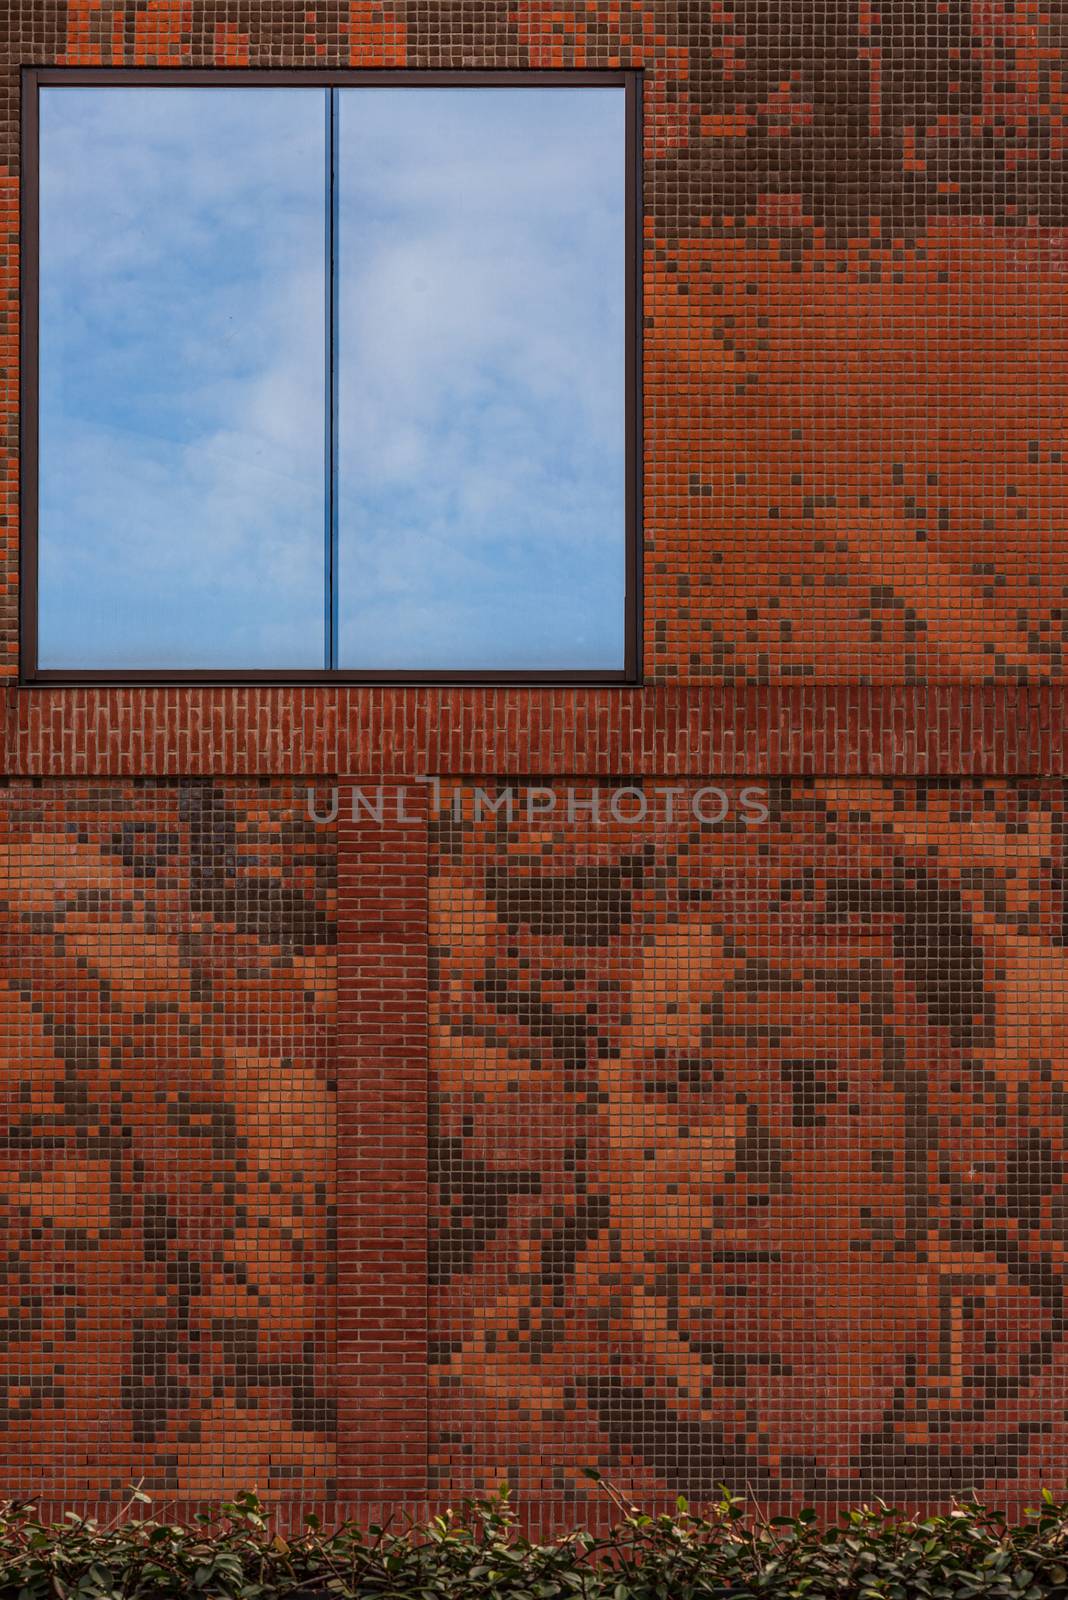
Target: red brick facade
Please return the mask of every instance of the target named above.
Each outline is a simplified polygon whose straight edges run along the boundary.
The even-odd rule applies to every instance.
[[[885,1498],[928,1505],[972,1486],[1010,1500],[1068,1486],[1065,1334],[1068,1021],[1065,675],[1068,579],[1064,473],[1066,63],[1054,8],[1037,0],[690,0],[258,3],[235,0],[12,0],[2,8],[0,402],[3,406],[3,941],[0,1199],[7,1242],[0,1307],[0,1492],[80,1504],[116,1500],[131,1480],[180,1503],[253,1485],[283,1505],[422,1506],[510,1478],[536,1517],[574,1516],[590,1464],[651,1495],[750,1483],[766,1500]],[[635,689],[23,688],[18,686],[18,66],[63,63],[122,65],[636,67],[644,72],[644,687]],[[542,783],[586,801],[615,781],[644,787],[638,822],[476,814],[476,790]],[[387,825],[350,820],[351,784],[382,785]],[[721,821],[694,816],[693,791],[719,780],[729,799]],[[309,819],[308,787],[341,789],[336,823]],[[745,786],[767,790],[768,821],[742,820]]]

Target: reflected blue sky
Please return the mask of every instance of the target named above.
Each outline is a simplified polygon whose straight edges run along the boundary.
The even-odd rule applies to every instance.
[[[622,89],[351,89],[340,91],[340,666],[367,669],[620,669],[624,663],[624,94]],[[325,89],[167,88],[44,88],[41,93],[40,666],[48,668],[320,668],[324,663]]]
[[[613,88],[377,89],[341,91],[340,664],[352,668],[620,669],[624,663],[624,93]]]
[[[324,117],[323,90],[47,87],[41,91],[40,398],[40,664],[44,667],[321,667],[323,663]]]

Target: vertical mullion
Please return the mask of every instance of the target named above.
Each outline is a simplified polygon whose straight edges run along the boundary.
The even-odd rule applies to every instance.
[[[325,668],[336,671],[338,664],[338,275],[337,267],[338,225],[339,90],[330,87],[326,92],[326,211],[325,446]]]
[[[36,71],[23,68],[21,83],[21,182],[19,186],[21,299],[19,378],[19,444],[21,455],[20,518],[20,667],[23,677],[32,677],[38,669],[39,620],[38,576],[39,568],[39,361],[40,147],[40,113],[39,86]]]

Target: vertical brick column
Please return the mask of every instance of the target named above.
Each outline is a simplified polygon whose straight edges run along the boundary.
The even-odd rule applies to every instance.
[[[342,780],[338,824],[338,1329],[338,1492],[341,1499],[411,1501],[424,1493],[427,1471],[427,801],[421,786],[383,785],[383,820],[351,815],[352,782]],[[376,787],[364,780],[364,791],[373,796]]]

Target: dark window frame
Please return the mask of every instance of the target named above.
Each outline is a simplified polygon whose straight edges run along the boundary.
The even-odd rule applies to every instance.
[[[642,682],[642,181],[641,158],[642,77],[640,71],[619,69],[591,70],[248,69],[23,67],[21,74],[19,487],[20,499],[19,600],[20,684],[422,684],[640,686]],[[37,664],[38,585],[39,179],[38,92],[46,86],[245,86],[342,88],[388,84],[399,87],[625,87],[625,200],[625,666],[619,671],[366,670],[42,669]]]

